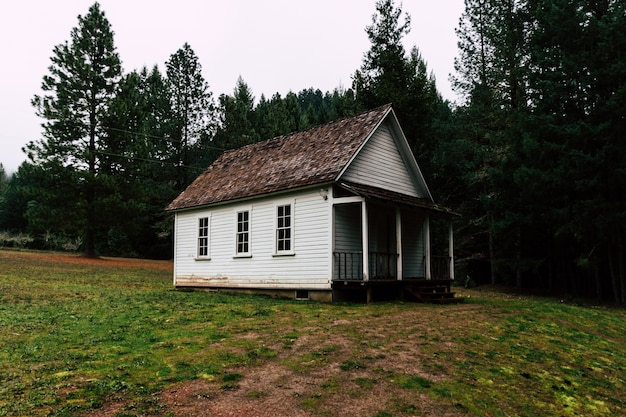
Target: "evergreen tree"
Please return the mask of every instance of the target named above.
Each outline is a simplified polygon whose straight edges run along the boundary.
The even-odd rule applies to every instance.
[[[49,75],[45,76],[42,83],[43,95],[36,95],[32,102],[39,116],[43,118],[44,138],[27,146],[29,158],[42,166],[64,167],[75,176],[74,181],[81,184],[81,203],[78,207],[82,212],[85,237],[85,255],[96,256],[95,234],[99,217],[96,211],[96,200],[99,196],[97,183],[100,170],[100,151],[104,149],[102,120],[109,102],[113,96],[116,84],[121,74],[121,64],[114,45],[113,34],[109,23],[99,4],[95,3],[84,17],[78,16],[78,27],[71,30],[71,43],[66,42],[55,47]]]
[[[251,90],[241,77],[239,77],[232,96],[223,94],[219,97],[221,120],[220,126],[216,138],[216,143],[220,146],[226,149],[231,149],[257,142],[260,139],[256,129],[257,122],[254,109],[254,97]]]
[[[353,116],[356,113],[354,96],[351,90],[345,90],[341,88],[337,88],[330,92],[323,93],[318,89],[309,88],[301,91],[297,95],[298,100],[301,110],[300,130],[303,130],[349,116]]]
[[[626,304],[626,281],[624,243],[626,235],[624,202],[626,148],[623,141],[626,131],[624,99],[626,91],[626,58],[622,52],[626,44],[624,29],[626,22],[624,2],[592,1],[579,4],[566,1],[530,1],[534,12],[530,90],[534,110],[531,121],[532,135],[541,141],[542,157],[535,160],[537,176],[543,179],[548,192],[553,236],[558,246],[552,247],[551,266],[557,272],[549,279],[569,292],[601,295],[612,293],[615,301]],[[610,276],[610,282],[601,278]]]
[[[59,164],[36,165],[26,161],[21,164],[8,182],[0,209],[0,229],[24,233],[28,233],[36,239],[35,246],[40,248],[51,249],[59,249],[56,247],[46,246],[44,236],[54,234],[60,237],[75,240],[81,240],[82,214],[77,208],[81,205],[81,192],[79,184],[75,181],[76,175],[68,168]]]
[[[526,2],[521,0],[465,0],[465,9],[456,31],[458,38],[459,56],[455,61],[456,76],[452,78],[455,91],[468,99],[472,96],[475,89],[479,87],[490,92],[491,100],[495,100],[497,104],[515,109],[524,106],[526,102],[526,83],[529,55],[528,33],[529,19]]]
[[[176,168],[176,187],[179,191],[185,188],[197,173],[189,170],[193,162],[194,148],[200,141],[202,135],[214,136],[215,130],[215,107],[209,87],[202,74],[202,68],[198,58],[189,44],[185,43],[181,49],[174,53],[166,63],[166,72],[173,115],[173,125],[172,150],[174,158],[173,162]]]
[[[114,98],[110,103],[106,118],[107,149],[108,153],[101,163],[108,173],[122,176],[133,177],[146,177],[156,175],[168,175],[163,168],[168,157],[169,147],[168,135],[170,135],[173,116],[170,104],[168,86],[156,65],[150,72],[144,67],[140,72],[134,71],[124,76],[120,81]]]
[[[2,225],[4,225],[6,221],[6,217],[8,214],[8,208],[6,204],[8,185],[9,187],[9,179],[7,176],[6,172],[2,163],[0,163],[0,229],[6,228]]]
[[[365,54],[362,66],[353,76],[353,86],[356,96],[356,101],[360,110],[373,108],[388,103],[392,103],[414,154],[426,172],[431,172],[429,160],[437,140],[432,134],[433,121],[439,107],[443,102],[436,88],[434,76],[428,74],[426,64],[416,46],[407,54],[401,41],[410,30],[410,16],[406,13],[403,17],[401,8],[396,8],[393,0],[379,0],[376,4],[376,13],[372,17],[372,24],[366,27],[366,32],[371,43],[369,51]]]
[[[0,163],[0,197],[3,194],[7,186],[8,181],[8,177],[2,163]]]
[[[156,65],[150,72],[144,67],[140,72],[134,71],[124,76],[120,82],[115,97],[110,104],[106,119],[107,151],[102,160],[102,169],[109,177],[109,191],[102,212],[106,213],[106,223],[100,231],[103,251],[109,254],[130,256],[157,257],[170,256],[168,241],[162,237],[170,229],[164,225],[166,216],[162,209],[177,193],[171,185],[172,170],[168,170],[170,124],[172,119],[168,89],[164,79]]]
[[[471,225],[481,225],[494,240],[499,273],[514,280],[518,286],[540,287],[575,294],[600,296],[611,292],[618,302],[626,302],[624,239],[624,169],[623,121],[626,73],[622,51],[626,43],[623,29],[626,18],[624,3],[600,0],[580,3],[563,0],[510,0],[503,2],[484,0],[466,0],[466,8],[458,31],[460,52],[454,86],[467,100],[456,112],[460,139],[456,141],[457,149],[470,149],[469,157],[463,161],[474,167],[473,173],[462,177],[469,190],[474,189],[478,197],[467,218]]]
[[[297,131],[300,124],[301,111],[298,102],[297,98],[293,92],[289,92],[284,100],[279,93],[275,93],[269,101],[262,95],[259,103],[256,108],[259,136],[261,140],[269,139],[278,136],[283,135]]]

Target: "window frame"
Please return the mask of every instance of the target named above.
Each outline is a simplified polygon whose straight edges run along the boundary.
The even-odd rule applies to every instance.
[[[211,260],[211,215],[209,214],[205,216],[198,216],[196,219],[196,260]],[[206,239],[206,245],[202,245],[202,239]],[[206,254],[202,254],[201,252],[203,248],[206,250]],[[203,228],[205,232],[206,230],[206,235],[202,236]],[[206,225],[202,225],[202,221],[206,221]]]
[[[295,255],[295,200],[289,200],[287,201],[280,201],[275,203],[273,212],[274,220],[274,256],[291,256]],[[288,218],[284,214],[280,216],[280,209],[284,209],[285,207],[289,207],[289,213]],[[280,249],[280,242],[289,242],[289,249]],[[289,226],[284,225],[285,218],[289,219]],[[288,231],[289,236],[287,239],[284,235],[285,231]]]
[[[234,237],[235,235],[234,250],[234,257],[239,258],[252,257],[251,248],[251,239],[252,209],[248,207],[235,210],[235,215],[234,213],[235,220]],[[247,226],[247,230],[240,231],[240,223],[244,224],[244,221]],[[247,246],[245,251],[239,251],[240,244]],[[245,235],[247,236],[247,241],[240,242],[240,237]],[[240,221],[240,215],[245,215],[243,214],[247,214],[247,219]]]

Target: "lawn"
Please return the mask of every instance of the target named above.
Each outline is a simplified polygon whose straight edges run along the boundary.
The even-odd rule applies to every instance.
[[[67,415],[137,416],[142,415],[215,415],[390,416],[438,415],[463,416],[583,416],[626,415],[626,311],[598,306],[578,306],[552,299],[463,290],[468,302],[460,305],[439,306],[413,303],[326,304],[207,292],[182,292],[172,288],[171,263],[117,259],[89,261],[77,256],[0,250],[0,416]]]

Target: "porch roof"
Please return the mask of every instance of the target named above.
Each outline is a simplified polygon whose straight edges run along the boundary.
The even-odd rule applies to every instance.
[[[435,212],[442,215],[454,215],[459,216],[459,214],[443,206],[437,204],[429,200],[411,196],[380,188],[367,185],[349,182],[341,182],[337,184],[345,190],[354,194],[362,197],[384,201],[387,201],[399,204],[423,209]]]

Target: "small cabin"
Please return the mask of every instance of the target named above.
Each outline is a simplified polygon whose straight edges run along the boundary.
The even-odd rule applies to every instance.
[[[348,300],[367,301],[410,296],[421,297],[419,288],[427,288],[427,292],[443,292],[442,298],[449,297],[450,282],[454,279],[453,240],[450,211],[435,203],[391,106],[387,105],[358,115],[300,132],[278,137],[225,152],[166,208],[174,214],[174,287],[261,293],[292,298],[328,301]],[[431,224],[433,220],[445,222],[448,244],[444,254],[431,254]]]

